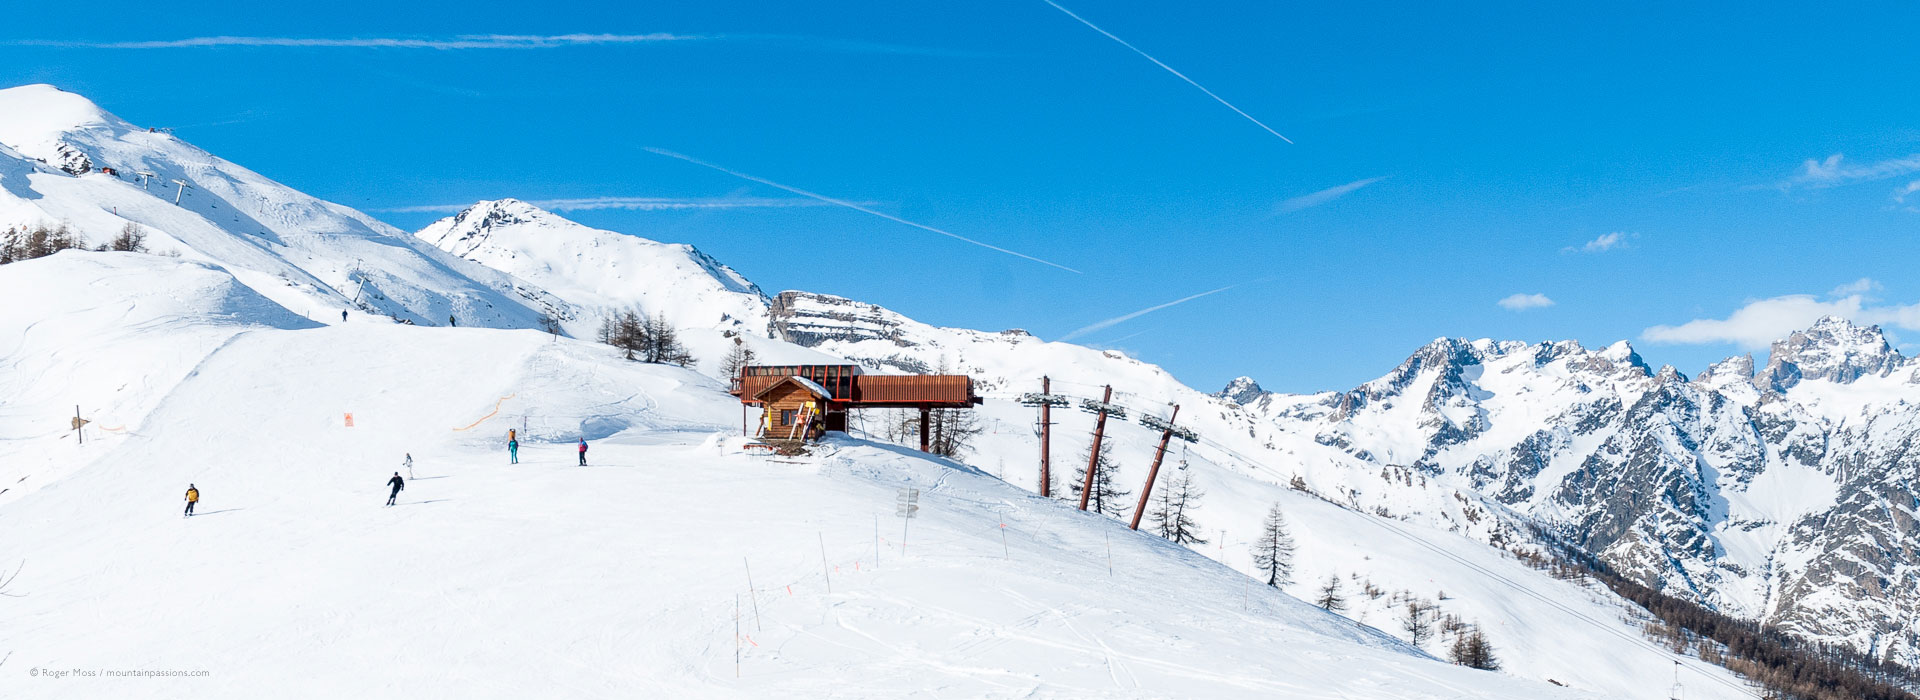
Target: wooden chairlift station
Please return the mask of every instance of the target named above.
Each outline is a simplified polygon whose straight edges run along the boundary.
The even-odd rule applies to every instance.
[[[846,431],[849,410],[887,408],[919,409],[920,415],[920,450],[929,451],[929,417],[935,408],[970,408],[983,402],[974,392],[972,378],[965,375],[867,375],[858,365],[841,365],[755,365],[744,367],[732,382],[731,393],[743,403],[743,430],[747,435],[773,440],[816,440],[826,431]],[[746,408],[759,405],[764,411],[757,433],[747,423]]]

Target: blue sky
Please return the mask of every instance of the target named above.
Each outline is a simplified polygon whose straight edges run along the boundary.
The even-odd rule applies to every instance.
[[[178,136],[295,187],[414,229],[446,213],[430,209],[488,198],[806,201],[797,193],[647,150],[661,149],[886,215],[833,206],[745,206],[688,210],[571,207],[561,213],[589,225],[699,246],[768,288],[825,291],[879,303],[930,323],[986,329],[1025,328],[1043,337],[1125,349],[1204,389],[1248,373],[1273,390],[1341,389],[1377,376],[1437,335],[1635,344],[1652,364],[1673,363],[1689,374],[1830,311],[1885,325],[1910,352],[1920,347],[1920,291],[1910,271],[1920,252],[1920,95],[1908,85],[1920,66],[1910,35],[1920,4],[1680,7],[1666,5],[1151,3],[1057,0],[1068,9],[1209,90],[1225,103],[1041,0],[979,3],[749,3],[446,5],[337,2],[305,8],[97,2],[74,11],[52,2],[14,8],[0,34],[0,84],[47,82],[82,93],[134,123],[175,127]],[[1019,257],[897,221],[903,220],[1031,257]]]

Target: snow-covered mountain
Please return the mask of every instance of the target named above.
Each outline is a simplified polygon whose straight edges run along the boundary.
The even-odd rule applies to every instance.
[[[544,293],[515,286],[510,277],[451,256],[363,213],[301,193],[162,132],[136,126],[99,108],[87,98],[43,84],[0,90],[0,220],[0,227],[67,224],[92,244],[105,243],[131,221],[147,228],[153,249],[220,266],[259,293],[296,312],[322,320],[349,309],[419,324],[444,325],[452,318],[465,325],[511,328],[535,328]]]
[[[1729,358],[1690,381],[1672,368],[1650,369],[1624,341],[1597,352],[1569,342],[1529,344],[1439,338],[1384,377],[1348,391],[1309,397],[1259,397],[1241,406],[1259,426],[1301,453],[1367,470],[1399,469],[1483,494],[1520,516],[1556,527],[1613,566],[1647,584],[1815,640],[1847,644],[1863,652],[1908,664],[1920,662],[1920,575],[1913,562],[1920,535],[1915,525],[1920,457],[1911,450],[1920,438],[1920,367],[1892,349],[1878,328],[1829,317],[1772,345],[1767,366],[1755,374],[1752,357]],[[1358,504],[1397,508],[1390,483],[1359,491]]]
[[[451,254],[506,273],[567,302],[553,313],[575,337],[591,337],[601,318],[609,313],[637,308],[644,314],[662,314],[677,328],[706,328],[765,336],[767,320],[767,301],[760,289],[738,273],[689,245],[659,243],[635,236],[590,228],[512,198],[478,203],[453,216],[434,222],[414,235]]]

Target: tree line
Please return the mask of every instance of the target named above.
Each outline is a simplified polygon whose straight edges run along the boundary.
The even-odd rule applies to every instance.
[[[598,333],[599,341],[623,350],[625,359],[658,364],[674,364],[684,367],[691,365],[695,359],[679,341],[677,331],[665,318],[663,314],[657,312],[651,315],[642,314],[638,309],[629,309],[603,316]]]
[[[1787,700],[1920,700],[1901,686],[1920,686],[1920,672],[1842,647],[1808,643],[1771,626],[1738,619],[1667,594],[1628,578],[1586,551],[1568,543],[1537,524],[1532,529],[1537,539],[1549,545],[1554,565],[1563,572],[1568,567],[1604,585],[1618,595],[1646,609],[1660,623],[1649,627],[1649,633],[1679,653],[1695,647],[1701,659],[1727,668],[1766,688],[1768,698]]]
[[[146,243],[148,234],[139,224],[128,222],[114,238],[94,248],[89,248],[84,238],[64,223],[52,225],[42,224],[9,227],[0,233],[0,264],[4,264],[45,257],[67,250],[82,250],[149,253]]]

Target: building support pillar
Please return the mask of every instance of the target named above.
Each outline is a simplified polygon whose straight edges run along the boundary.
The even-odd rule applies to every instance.
[[[919,425],[919,431],[920,449],[923,453],[930,452],[930,406],[926,404],[922,404],[919,408],[920,412]]]

